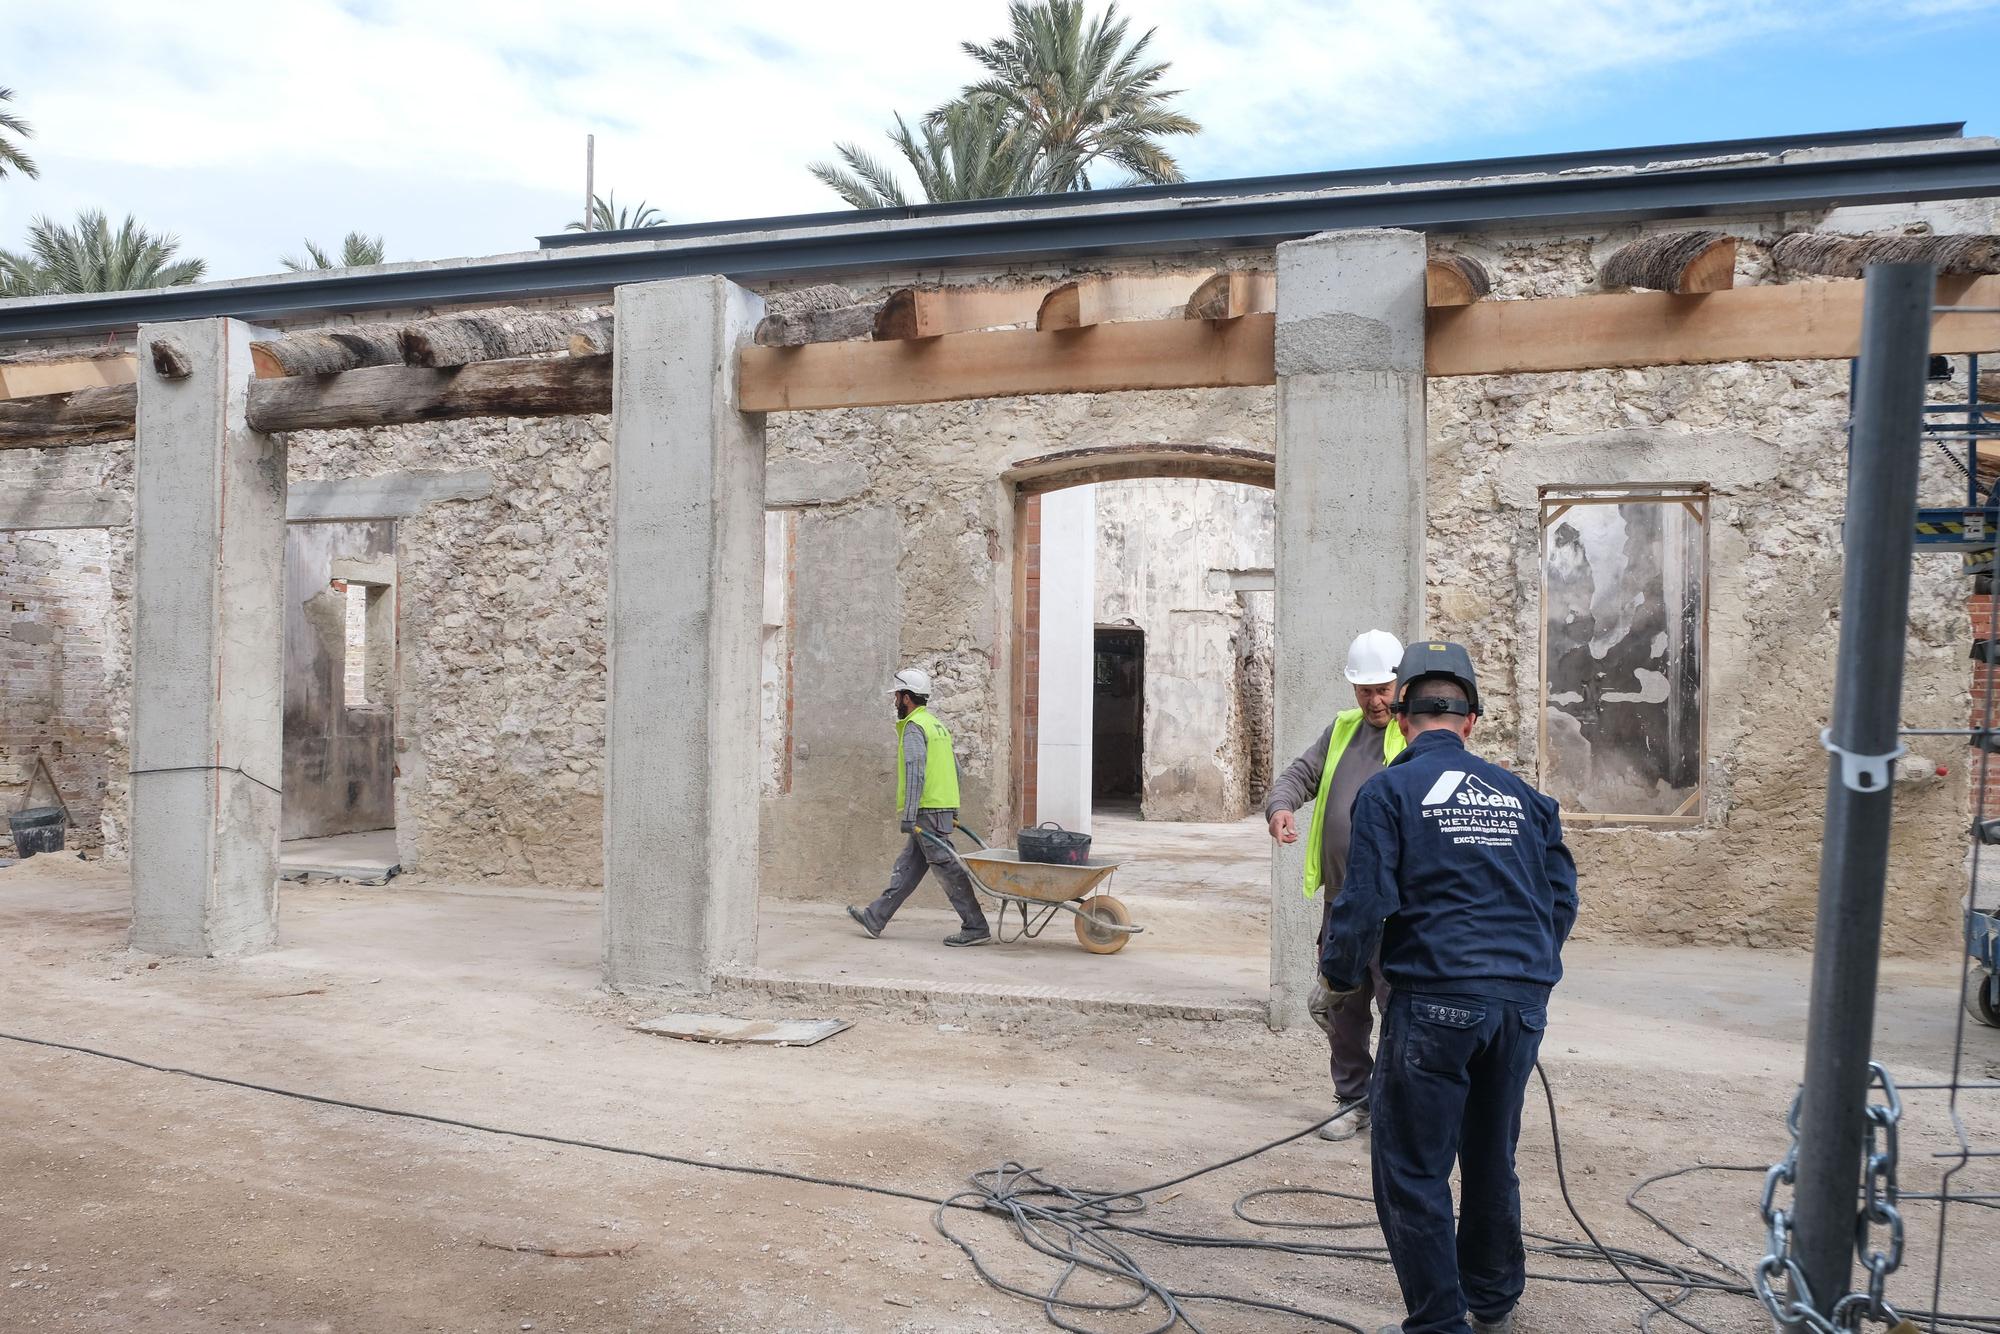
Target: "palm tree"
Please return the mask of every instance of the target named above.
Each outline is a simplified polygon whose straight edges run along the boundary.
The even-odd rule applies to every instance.
[[[565,231],[611,231],[652,228],[666,225],[668,219],[642,199],[637,206],[629,209],[616,206],[614,190],[609,197],[593,195],[590,226],[579,220],[566,224]]]
[[[1004,109],[996,103],[957,101],[945,105],[923,120],[914,134],[899,114],[889,137],[915,175],[924,199],[931,202],[971,200],[1045,192],[1031,142],[1013,130]],[[906,206],[910,201],[898,175],[881,161],[851,144],[838,144],[836,148],[846,169],[826,163],[811,164],[809,171],[856,209]]]
[[[103,211],[86,210],[79,213],[74,227],[65,227],[43,216],[31,223],[27,253],[0,250],[0,295],[15,296],[122,291],[192,284],[202,279],[206,265],[201,259],[174,259],[180,242],[170,234],[149,234],[129,214],[114,234]]]
[[[0,177],[5,177],[11,169],[32,179],[39,176],[38,168],[31,158],[25,154],[14,140],[32,138],[33,130],[27,121],[0,106]],[[9,102],[14,98],[13,89],[0,87],[0,105]]]
[[[990,78],[965,89],[965,98],[998,103],[1021,130],[1032,137],[1049,179],[1048,190],[1090,189],[1090,164],[1101,159],[1122,168],[1140,183],[1162,183],[1185,179],[1176,161],[1156,142],[1163,137],[1199,133],[1199,123],[1166,105],[1179,92],[1158,87],[1169,63],[1145,59],[1154,29],[1127,45],[1128,22],[1113,2],[1096,18],[1087,17],[1083,0],[1015,0],[1010,6],[1010,36],[987,45],[965,42],[961,48],[988,71]]]
[[[899,114],[890,137],[930,203],[1091,189],[1090,164],[1107,160],[1141,183],[1183,180],[1178,164],[1156,141],[1165,136],[1198,134],[1200,124],[1165,105],[1179,93],[1158,86],[1169,64],[1145,59],[1152,30],[1127,43],[1129,25],[1113,2],[1097,18],[1088,17],[1082,0],[1014,0],[1010,7],[1010,36],[986,45],[966,42],[963,47],[991,76],[925,116],[914,135]],[[877,158],[845,143],[835,146],[846,167],[816,162],[808,170],[854,208],[901,206],[911,202],[898,175]]]
[[[280,260],[286,269],[293,272],[369,266],[384,263],[385,245],[382,235],[371,236],[354,230],[344,237],[339,259],[335,261],[310,238],[304,241],[307,257],[304,261],[289,255]]]

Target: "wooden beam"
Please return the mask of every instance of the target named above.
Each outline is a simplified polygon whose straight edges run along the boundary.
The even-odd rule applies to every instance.
[[[867,302],[829,308],[807,309],[791,313],[775,312],[765,315],[756,326],[754,340],[758,345],[774,347],[794,347],[813,343],[834,342],[871,337],[879,308],[876,303]]]
[[[1273,312],[1276,306],[1276,275],[1270,271],[1236,270],[1217,274],[1200,284],[1186,304],[1184,315],[1189,319],[1232,319],[1248,314]],[[1428,306],[1453,306],[1470,304],[1491,293],[1491,280],[1480,262],[1465,256],[1442,254],[1432,257],[1426,265],[1426,301]]]
[[[611,352],[614,332],[614,316],[606,312],[571,329],[568,344],[569,351],[572,356],[607,355]]]
[[[470,417],[538,417],[609,412],[611,401],[611,357],[593,356],[474,363],[451,371],[400,366],[367,368],[330,376],[261,380],[251,385],[247,409],[249,426],[263,432],[366,427]]]
[[[1787,235],[1774,244],[1771,255],[1777,266],[1791,272],[1840,277],[1860,277],[1866,265],[1879,262],[1928,262],[1935,265],[1941,275],[2000,274],[2000,234],[1956,234],[1913,236],[1875,236],[1801,232]]]
[[[192,363],[187,352],[178,339],[169,335],[158,337],[153,341],[151,352],[153,367],[156,374],[165,379],[183,379],[192,375]]]
[[[133,437],[137,400],[136,383],[78,389],[67,394],[42,395],[0,403],[0,449],[75,445],[127,440]]]
[[[1615,251],[1598,266],[1599,285],[1608,288],[1641,288],[1686,295],[1728,290],[1733,286],[1737,241],[1726,234],[1712,229],[1647,234]]]
[[[1036,315],[1036,327],[1043,331],[1068,330],[1121,321],[1164,318],[1180,313],[1188,297],[1190,283],[1206,281],[1211,271],[1203,270],[1190,273],[1100,276],[1083,278],[1057,286],[1042,299]]]
[[[1859,349],[1863,283],[1831,281],[1741,288],[1694,297],[1650,292],[1480,303],[1430,312],[1426,352],[1428,372],[1432,377],[1778,360],[1832,360],[1853,358]],[[1940,314],[1932,317],[1931,352],[1952,354],[2000,351],[2000,314]],[[2000,308],[2000,277],[1940,279],[1938,304]]]
[[[1255,312],[1232,319],[1135,321],[1102,325],[1085,337],[1025,330],[954,334],[918,341],[830,343],[791,349],[747,347],[739,356],[740,387],[746,411],[801,410],[1057,393],[1261,385],[1273,382],[1274,315]],[[1743,361],[1845,359],[1858,351],[1863,283],[1828,281],[1736,289],[1699,296],[1641,293],[1479,303],[1431,311],[1427,352],[1432,376],[1543,372]],[[476,363],[453,371],[389,365],[329,375],[260,380],[249,392],[250,425],[265,431],[360,427],[477,416],[544,416],[607,412],[610,401],[610,357],[589,356]],[[137,389],[127,383],[0,403],[0,449],[130,439]],[[2000,314],[1946,312],[1933,316],[1931,351],[1948,354],[2000,352]],[[2000,276],[1940,279],[1940,305],[2000,308]]]
[[[1426,268],[1426,304],[1431,307],[1468,305],[1488,295],[1491,290],[1491,280],[1482,264],[1472,258],[1456,254],[1440,253],[1429,257]]]
[[[32,360],[0,363],[0,400],[14,399],[64,393],[81,389],[133,383],[136,378],[136,361],[131,355],[122,355],[64,360]]]
[[[260,378],[332,374],[367,366],[400,365],[404,361],[398,324],[373,324],[287,334],[279,338],[252,342],[250,347],[255,375]]]
[[[740,353],[739,392],[744,411],[823,409],[1040,394],[1270,384],[1273,379],[1274,316],[1254,315],[1228,322],[1142,321],[1100,326],[1087,339],[1026,329],[954,334],[920,341],[830,343],[787,349],[748,347]]]
[[[852,290],[837,284],[822,284],[771,293],[766,302],[766,312],[752,335],[757,344],[771,346],[795,346],[817,341],[837,341],[869,335],[877,305],[860,301]]]
[[[874,326],[874,338],[879,341],[922,339],[950,334],[1034,323],[1045,293],[1039,288],[1006,289],[966,286],[930,288],[905,288],[892,292],[883,303]]]
[[[484,361],[507,360],[568,349],[571,331],[602,313],[589,311],[544,311],[515,308],[500,308],[428,318],[402,326],[398,335],[401,359],[406,365],[435,368],[457,367]]]
[[[1271,271],[1234,270],[1217,274],[1201,283],[1187,301],[1183,315],[1190,320],[1232,320],[1249,315],[1274,312],[1276,299],[1276,273]]]

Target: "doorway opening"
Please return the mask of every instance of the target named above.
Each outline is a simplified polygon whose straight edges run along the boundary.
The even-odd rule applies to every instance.
[[[1138,816],[1144,787],[1145,637],[1142,629],[1098,626],[1094,635],[1092,706],[1092,797],[1096,809]]]
[[[289,878],[342,877],[367,882],[385,880],[401,868],[396,846],[395,789],[396,538],[393,520],[297,523],[287,526],[284,660],[283,780],[281,873]]]

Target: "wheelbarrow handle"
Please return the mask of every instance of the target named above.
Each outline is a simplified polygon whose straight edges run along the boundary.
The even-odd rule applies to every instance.
[[[957,850],[950,838],[919,826],[915,832],[950,849],[956,854]],[[953,833],[962,833],[969,837],[979,849],[985,849],[988,845],[974,830],[962,825],[955,825]]]

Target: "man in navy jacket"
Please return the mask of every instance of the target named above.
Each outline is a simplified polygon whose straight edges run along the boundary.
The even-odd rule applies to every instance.
[[[1396,710],[1410,746],[1355,796],[1346,880],[1331,910],[1313,1008],[1324,1015],[1357,988],[1378,943],[1391,998],[1369,1095],[1374,1119],[1373,1184],[1378,1213],[1408,1312],[1401,1334],[1468,1334],[1505,1334],[1526,1281],[1515,1152],[1526,1085],[1539,1049],[1550,991],[1561,976],[1560,951],[1578,912],[1576,873],[1553,800],[1464,747],[1480,708],[1472,662],[1460,644],[1410,644],[1398,670]],[[1455,1228],[1449,1176],[1457,1159],[1463,1200]]]

